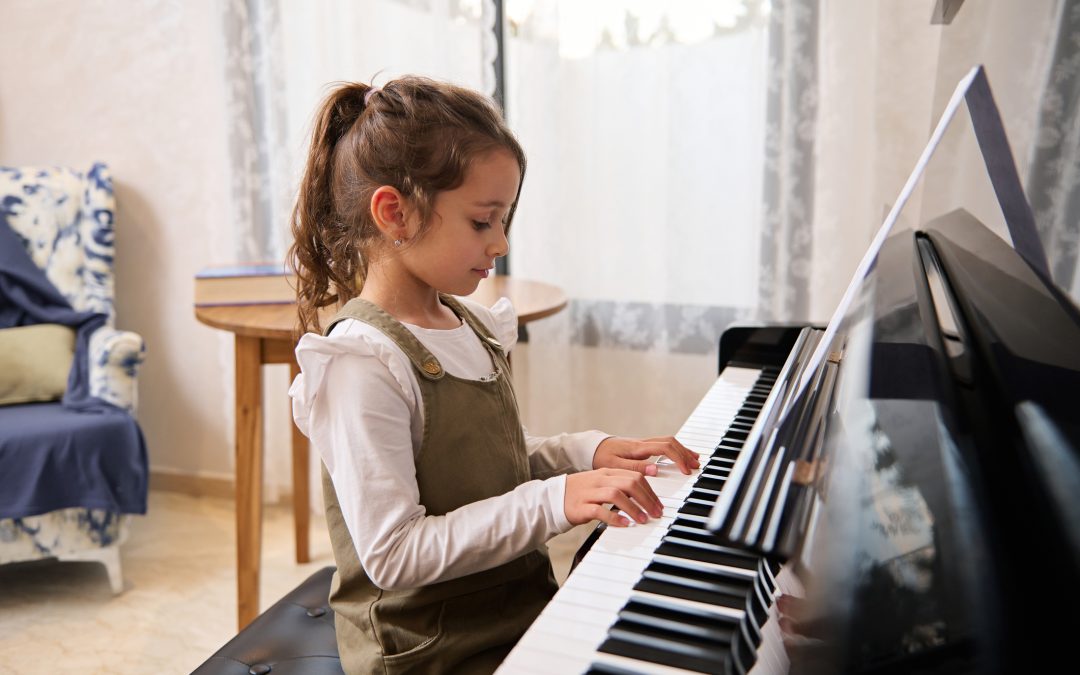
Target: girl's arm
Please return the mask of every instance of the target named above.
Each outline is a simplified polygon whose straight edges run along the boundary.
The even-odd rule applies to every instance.
[[[598,431],[589,431],[577,433],[565,433],[549,437],[532,436],[523,428],[532,477],[542,479],[558,475],[588,470],[592,469],[593,457],[598,446],[611,435]]]
[[[506,494],[466,505],[443,516],[429,516],[420,502],[413,451],[413,426],[416,404],[391,372],[377,357],[351,354],[335,356],[323,372],[323,380],[311,408],[308,425],[313,445],[318,449],[331,476],[345,521],[362,566],[375,584],[385,589],[413,588],[470,574],[500,565],[541,546],[547,539],[572,527],[565,514],[565,477],[530,481]]]

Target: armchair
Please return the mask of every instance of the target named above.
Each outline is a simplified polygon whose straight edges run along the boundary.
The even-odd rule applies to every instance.
[[[113,593],[122,591],[119,546],[127,537],[131,514],[145,514],[148,470],[144,439],[135,420],[137,370],[145,355],[141,336],[114,328],[113,231],[115,203],[109,169],[99,162],[84,174],[67,168],[0,167],[0,334],[42,324],[69,326],[73,332],[73,358],[61,400],[33,394],[0,405],[0,564],[43,558],[96,561],[105,563]],[[32,353],[38,346],[24,340],[24,347]],[[0,382],[16,376],[0,371]]]

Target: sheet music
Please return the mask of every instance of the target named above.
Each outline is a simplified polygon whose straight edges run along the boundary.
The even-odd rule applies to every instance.
[[[907,202],[950,123],[976,77],[982,70],[982,66],[976,66],[959,82],[931,137],[893,206],[866,252],[814,351],[802,373],[792,400],[797,400],[804,392],[818,370],[830,348],[841,321],[848,311],[858,289],[875,263],[883,243],[890,233],[901,211]]]

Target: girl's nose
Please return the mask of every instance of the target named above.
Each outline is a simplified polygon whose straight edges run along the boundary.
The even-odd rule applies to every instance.
[[[494,258],[502,257],[508,254],[509,246],[508,239],[503,228],[495,228],[496,236],[494,240],[489,245],[488,250],[488,254]]]

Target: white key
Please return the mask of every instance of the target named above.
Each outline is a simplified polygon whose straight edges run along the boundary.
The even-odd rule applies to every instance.
[[[633,597],[662,598],[664,602],[691,607],[722,616],[741,618],[743,611],[633,590],[645,567],[654,560],[704,569],[720,569],[753,578],[754,572],[713,564],[679,559],[657,554],[655,550],[676,516],[703,523],[707,518],[677,514],[702,472],[700,468],[685,476],[667,457],[657,460],[658,476],[646,478],[664,506],[663,516],[641,524],[635,522],[629,527],[607,527],[564,584],[497,671],[500,675],[555,673],[582,673],[594,662],[660,675],[677,675],[692,672],[628,658],[597,652],[619,610]],[[727,430],[760,373],[757,369],[728,367],[718,378],[675,437],[703,459],[711,456],[720,439]]]

